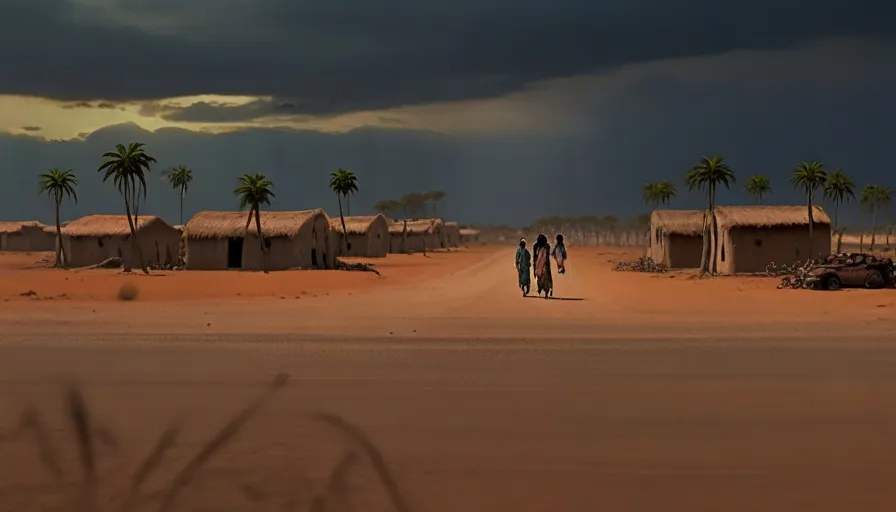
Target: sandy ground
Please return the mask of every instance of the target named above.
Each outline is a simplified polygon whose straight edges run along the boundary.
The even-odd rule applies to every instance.
[[[374,263],[381,274],[343,271],[241,272],[153,272],[150,276],[125,274],[114,270],[63,271],[50,269],[0,269],[0,320],[7,334],[194,334],[282,333],[294,336],[335,335],[350,337],[409,335],[416,337],[496,336],[512,338],[550,336],[560,328],[566,337],[605,335],[655,336],[703,333],[707,335],[768,329],[777,333],[801,333],[803,329],[842,332],[857,328],[888,331],[896,325],[896,294],[894,290],[844,290],[833,293],[776,289],[777,280],[757,277],[726,277],[700,280],[694,272],[651,274],[611,271],[613,261],[635,258],[638,251],[594,248],[574,250],[568,275],[555,275],[555,300],[522,299],[516,286],[512,248],[479,247],[450,252],[438,252],[427,255],[392,255]],[[126,282],[140,290],[136,301],[117,301],[117,291]]]
[[[335,413],[359,426],[381,450],[411,510],[440,512],[619,511],[888,511],[896,509],[896,451],[891,441],[896,433],[896,346],[893,342],[895,290],[823,292],[775,290],[775,280],[742,277],[701,280],[688,273],[656,275],[611,272],[612,261],[633,256],[613,249],[571,249],[570,274],[556,277],[556,300],[523,299],[516,288],[512,247],[391,257],[377,263],[383,277],[361,272],[199,273],[129,276],[112,271],[70,272],[31,268],[26,257],[16,266],[0,260],[0,510],[72,510],[82,488],[73,430],[60,405],[64,382],[79,381],[88,399],[96,439],[99,476],[95,510],[118,510],[131,478],[166,426],[181,419],[183,430],[131,510],[157,510],[175,475],[223,425],[281,371],[292,377],[204,467],[176,498],[173,510],[307,510],[347,452],[357,455],[330,483],[329,502],[347,499],[352,504],[315,510],[394,510],[368,455],[343,433],[314,419],[319,412]],[[42,464],[34,430],[9,437],[28,406],[39,413],[46,437],[60,452],[62,475],[55,484]],[[119,285],[136,282],[141,294],[132,303],[114,300]]]

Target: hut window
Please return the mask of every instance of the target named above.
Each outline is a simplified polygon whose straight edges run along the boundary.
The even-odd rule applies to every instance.
[[[101,249],[104,245],[102,238],[97,238],[98,245]]]
[[[725,262],[725,246],[723,242],[721,249],[721,261],[724,262]]]
[[[754,240],[754,245],[757,247],[762,247],[762,239],[757,238],[757,239]]]

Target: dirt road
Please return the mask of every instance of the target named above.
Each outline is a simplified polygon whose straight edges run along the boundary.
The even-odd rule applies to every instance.
[[[582,300],[521,299],[515,287],[512,266],[505,253],[486,253],[474,263],[437,278],[297,300],[166,302],[10,301],[0,312],[0,432],[13,430],[25,408],[33,407],[62,458],[63,484],[54,484],[41,461],[33,430],[0,440],[0,510],[73,510],[81,476],[72,427],[61,406],[65,381],[81,382],[98,442],[98,510],[117,510],[131,477],[168,424],[182,419],[184,430],[132,510],[156,510],[177,471],[279,372],[292,377],[176,497],[173,510],[306,510],[348,449],[357,453],[355,462],[330,484],[329,502],[349,498],[354,509],[332,505],[328,510],[393,510],[369,458],[341,433],[314,419],[319,412],[332,412],[359,426],[380,448],[411,510],[439,512],[620,511],[888,511],[896,509],[896,449],[891,441],[896,435],[896,347],[886,327],[891,320],[888,295],[864,291],[823,300],[867,302],[873,312],[852,322],[789,321],[772,311],[778,296],[807,293],[805,301],[822,301],[810,292],[764,292],[752,281],[702,282],[609,273],[604,254],[582,258],[558,284],[557,297]],[[741,312],[695,326],[672,315],[674,302],[738,286]]]

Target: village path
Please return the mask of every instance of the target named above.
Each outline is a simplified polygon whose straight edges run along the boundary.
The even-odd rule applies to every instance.
[[[294,289],[280,297],[254,298],[230,297],[225,300],[179,301],[35,301],[10,303],[14,307],[0,309],[0,322],[6,334],[54,334],[99,339],[103,333],[133,335],[148,334],[234,336],[265,334],[296,338],[320,336],[365,337],[460,338],[491,337],[534,340],[556,338],[650,338],[727,335],[737,333],[801,336],[808,332],[821,337],[836,337],[861,332],[889,332],[896,326],[893,290],[856,290],[833,294],[807,291],[774,290],[774,280],[754,278],[694,279],[694,273],[661,275],[612,271],[612,261],[625,257],[617,251],[594,248],[571,248],[568,274],[554,275],[555,293],[552,300],[521,296],[513,263],[514,247],[486,248],[464,256],[474,263],[450,267],[442,274],[411,282],[372,276],[328,274],[334,278],[359,277],[374,281],[361,289],[344,288],[304,296]],[[432,258],[454,258],[454,253],[438,253]],[[155,279],[137,276],[135,282]],[[263,279],[277,279],[274,272]]]

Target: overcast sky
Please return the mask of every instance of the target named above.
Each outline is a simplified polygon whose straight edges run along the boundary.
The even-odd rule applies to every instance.
[[[646,211],[639,194],[645,181],[667,179],[680,184],[679,207],[699,207],[703,199],[684,190],[682,175],[703,154],[723,153],[742,181],[759,172],[772,178],[774,203],[801,202],[786,180],[800,160],[819,160],[852,173],[859,184],[896,182],[886,149],[894,142],[896,111],[896,6],[886,2],[645,0],[639,2],[410,0],[308,2],[304,0],[30,0],[0,4],[0,219],[52,218],[50,201],[36,199],[36,175],[49,167],[73,168],[81,179],[81,201],[64,216],[123,210],[115,191],[99,182],[100,155],[118,143],[141,141],[160,162],[153,174],[179,163],[193,168],[196,177],[185,210],[235,207],[231,192],[238,174],[263,171],[273,179],[278,192],[275,209],[334,208],[335,202],[325,187],[329,170],[350,167],[361,179],[361,193],[353,202],[353,213],[366,212],[375,201],[417,190],[443,189],[447,214],[457,220],[524,224],[544,215],[633,215]],[[177,197],[154,178],[148,210],[176,221]],[[721,203],[748,203],[741,186],[719,195]]]

